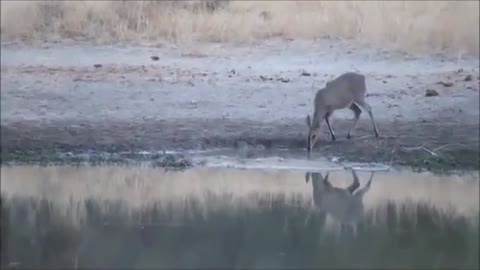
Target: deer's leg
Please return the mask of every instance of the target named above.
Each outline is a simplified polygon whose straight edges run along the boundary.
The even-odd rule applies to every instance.
[[[358,105],[357,105],[354,103],[352,103],[349,108],[351,110],[354,112],[354,121],[351,127],[348,132],[347,137],[347,139],[350,139],[351,137],[351,133],[355,128],[356,126],[362,111],[361,110]]]
[[[374,174],[374,172],[372,172],[369,180],[365,186],[357,191],[354,196],[356,196],[362,198],[366,192],[367,193],[369,191]]]
[[[331,140],[334,141],[336,140],[335,132],[333,130],[331,126],[329,120],[330,115],[331,117],[331,112],[327,112],[324,118],[325,118],[325,120],[329,129],[330,134],[331,136]]]
[[[373,126],[375,137],[377,138],[379,137],[379,133],[374,119],[371,107],[362,99],[363,100],[356,100],[355,103],[367,111],[371,120]]]
[[[353,193],[360,185],[358,177],[355,171],[352,169],[353,180],[354,180],[352,184],[348,187],[347,186],[347,190],[348,190],[350,194],[354,194]]]

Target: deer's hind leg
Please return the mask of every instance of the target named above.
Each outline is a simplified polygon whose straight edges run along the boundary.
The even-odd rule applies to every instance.
[[[373,126],[375,137],[377,138],[379,137],[379,133],[374,119],[371,107],[366,103],[363,97],[355,100],[354,103],[367,111],[371,120],[371,122]]]
[[[358,177],[355,171],[355,170],[352,169],[353,182],[349,187],[348,185],[347,189],[350,194],[353,194],[354,192],[360,185]]]
[[[369,180],[366,185],[362,188],[358,190],[357,191],[354,195],[360,198],[362,198],[366,192],[367,193],[369,191],[374,174],[374,172],[372,172]]]
[[[351,110],[354,112],[354,120],[352,125],[348,132],[347,137],[347,139],[351,139],[351,134],[352,132],[355,128],[360,117],[361,113],[362,112],[360,108],[357,104],[353,103],[352,103],[349,108]]]

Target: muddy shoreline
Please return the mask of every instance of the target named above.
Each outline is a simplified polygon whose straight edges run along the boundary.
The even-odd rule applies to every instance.
[[[283,148],[298,152],[305,150],[304,126],[298,123],[269,125],[249,121],[213,119],[206,120],[198,119],[194,121],[146,121],[142,123],[113,122],[51,122],[47,124],[20,122],[1,127],[2,163],[25,162],[31,164],[48,161],[73,162],[65,153],[89,153],[93,155],[159,150],[174,150],[180,152],[188,150],[203,150],[213,148],[233,148],[246,155],[274,154],[276,150]],[[396,123],[378,122],[382,130],[381,138],[376,139],[372,136],[371,128],[366,120],[361,119],[355,137],[348,141],[342,133],[351,122],[347,120],[336,122],[338,138],[335,142],[330,141],[328,133],[324,132],[319,146],[312,157],[325,157],[334,156],[347,161],[364,162],[377,162],[418,167],[432,170],[471,169],[478,169],[479,159],[478,140],[465,141],[464,134],[478,134],[478,125],[457,124],[441,125],[433,123]],[[128,157],[139,160],[159,158],[131,155]],[[116,162],[111,158],[104,158],[104,162]]]

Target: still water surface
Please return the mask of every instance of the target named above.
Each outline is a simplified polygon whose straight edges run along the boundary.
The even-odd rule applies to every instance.
[[[53,167],[12,166],[1,169],[2,221],[2,267],[39,268],[120,268],[124,269],[167,268],[246,268],[269,269],[316,268],[478,268],[479,234],[479,172],[437,177],[429,173],[414,173],[407,171],[383,172],[357,171],[359,186],[348,189],[354,182],[352,171],[335,171],[315,173],[306,182],[305,172],[299,171],[257,169],[253,170],[210,168],[198,168],[177,172],[143,166],[127,167],[118,166],[106,167],[69,166]]]

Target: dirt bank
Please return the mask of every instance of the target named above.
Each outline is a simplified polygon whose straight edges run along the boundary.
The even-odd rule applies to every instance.
[[[322,87],[326,81],[346,71],[359,71],[367,76],[368,96],[367,100],[373,109],[382,137],[375,139],[367,116],[363,113],[352,141],[344,138],[353,116],[347,109],[334,114],[332,123],[339,139],[331,143],[325,125],[320,146],[316,151],[317,156],[336,156],[355,161],[380,161],[423,166],[427,160],[432,166],[478,168],[479,156],[479,63],[477,58],[453,59],[440,55],[416,57],[397,52],[373,49],[336,41],[327,40],[314,42],[270,42],[254,47],[234,47],[226,45],[200,45],[191,48],[119,47],[94,47],[81,44],[71,45],[50,45],[39,48],[24,47],[16,45],[2,45],[1,116],[1,131],[2,161],[20,159],[47,151],[70,152],[91,150],[112,152],[123,151],[173,149],[180,150],[219,147],[250,148],[258,152],[287,147],[293,151],[301,151],[305,146],[305,116],[313,111],[312,101],[317,87]],[[436,90],[439,96],[425,97],[426,89]]]

